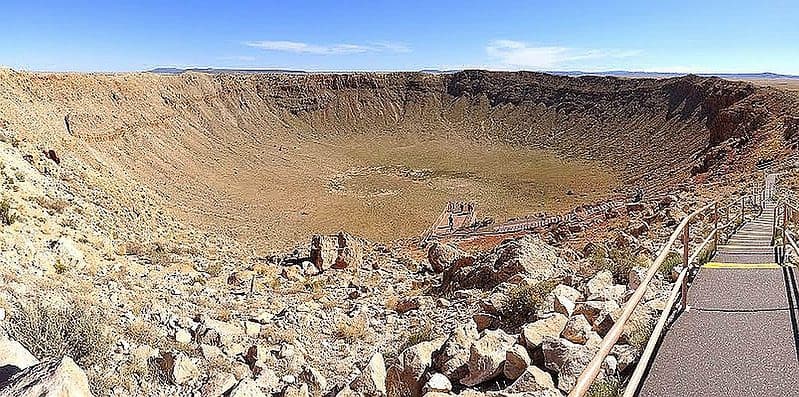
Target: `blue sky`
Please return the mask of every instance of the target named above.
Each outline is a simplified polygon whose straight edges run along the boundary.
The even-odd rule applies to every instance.
[[[602,1],[376,1],[163,1],[29,1],[4,0],[0,14],[0,64],[17,69],[68,71],[131,71],[162,67],[280,68],[331,71],[352,70],[403,70],[480,68],[510,70],[617,70],[695,72],[773,72],[799,74],[799,2],[794,0],[728,1],[650,1],[646,0]]]

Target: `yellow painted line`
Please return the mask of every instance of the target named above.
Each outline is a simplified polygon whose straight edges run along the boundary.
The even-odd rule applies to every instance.
[[[737,263],[728,263],[712,262],[708,262],[702,266],[703,268],[716,269],[778,269],[782,267],[775,263],[757,263],[753,264]]]

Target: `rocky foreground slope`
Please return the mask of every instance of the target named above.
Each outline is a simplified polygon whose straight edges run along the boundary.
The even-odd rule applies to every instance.
[[[657,246],[682,213],[674,204],[691,202],[689,197],[637,204],[605,214],[627,226],[607,240],[587,245],[582,252],[553,247],[532,236],[509,240],[492,249],[467,253],[449,245],[433,244],[421,259],[403,246],[377,245],[349,235],[318,238],[323,249],[315,254],[302,245],[297,251],[268,257],[249,256],[233,241],[188,230],[156,208],[153,193],[137,186],[90,184],[104,179],[95,169],[67,155],[57,159],[5,131],[0,142],[4,186],[0,240],[2,330],[5,335],[0,343],[6,383],[0,383],[0,395],[38,395],[39,391],[68,387],[77,395],[200,395],[329,396],[559,395],[569,390],[581,368],[611,325]],[[663,300],[672,269],[664,268],[656,287],[646,296],[647,304],[608,363],[602,380],[615,386],[631,368]],[[110,201],[121,190],[127,195],[140,189],[130,204]],[[345,243],[327,244],[328,239],[344,239]],[[336,245],[348,245],[346,252],[338,252]],[[125,224],[125,219],[136,220],[139,226]]]

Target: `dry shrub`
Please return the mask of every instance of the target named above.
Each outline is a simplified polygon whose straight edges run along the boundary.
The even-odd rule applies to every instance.
[[[338,338],[343,339],[350,343],[363,339],[366,335],[368,330],[368,321],[365,316],[358,316],[354,318],[348,318],[338,321],[336,328],[335,336]]]
[[[670,278],[673,270],[675,266],[682,265],[683,259],[681,255],[675,252],[670,252],[665,259],[661,264],[658,271],[662,274],[664,278]]]
[[[603,270],[608,270],[613,274],[614,282],[618,284],[627,284],[629,280],[629,272],[636,267],[647,267],[647,257],[640,255],[636,255],[629,249],[623,249],[615,248],[608,251],[604,248],[600,247],[593,252],[589,258],[593,268],[598,271]]]
[[[406,348],[414,346],[420,343],[429,341],[434,339],[433,332],[433,326],[429,323],[425,323],[417,327],[414,327],[406,334],[405,341],[400,347],[399,352],[405,350]]]
[[[609,377],[607,378],[601,379],[594,382],[589,389],[587,393],[587,397],[618,397],[621,393],[621,383],[617,378],[613,377]]]
[[[8,321],[8,331],[10,336],[28,349],[36,358],[69,356],[81,365],[95,364],[107,361],[110,341],[106,335],[106,315],[98,308],[87,302],[74,299],[65,299],[63,303],[58,300],[42,299],[35,302],[28,302],[17,304]]]
[[[137,317],[126,329],[126,333],[130,339],[130,340],[139,344],[155,345],[160,338],[158,331],[155,326]]]
[[[545,296],[551,292],[559,283],[559,280],[548,280],[532,285],[518,285],[513,287],[506,293],[506,297],[499,309],[499,318],[501,327],[508,330],[514,331],[520,326],[532,320],[535,316],[536,311],[544,300]]]
[[[385,307],[387,310],[396,311],[397,305],[399,301],[399,298],[395,295],[391,295],[386,299],[385,303]]]
[[[267,324],[262,326],[261,330],[261,334],[265,338],[272,343],[295,343],[298,337],[297,332],[292,329],[288,328],[284,328],[278,325],[272,324]]]
[[[177,251],[173,248],[169,250],[165,243],[159,242],[154,242],[146,245],[135,241],[127,241],[125,244],[125,254],[148,258],[154,265],[161,266],[166,266],[174,263],[173,254]]]
[[[637,267],[646,267],[647,262],[647,258],[640,255],[635,255],[628,249],[614,249],[610,251],[608,266],[605,268],[613,273],[615,282],[621,284],[627,284],[629,281],[629,274],[631,270]]]
[[[217,277],[221,272],[222,268],[222,264],[217,261],[215,261],[208,264],[205,270],[206,273],[213,277]]]
[[[62,213],[69,206],[69,202],[65,200],[56,198],[52,198],[45,196],[39,196],[33,200],[40,206],[48,210],[52,213]]]
[[[644,349],[650,338],[654,329],[656,322],[656,318],[648,315],[642,315],[642,312],[636,313],[634,311],[634,315],[630,318],[625,326],[626,330],[625,331],[628,343],[640,352]],[[638,309],[635,311],[642,310],[643,309]]]
[[[7,226],[12,224],[16,222],[19,218],[18,214],[17,214],[11,210],[11,200],[7,197],[3,197],[0,201],[0,223],[1,223]]]
[[[435,337],[432,324],[428,322],[423,323],[423,324],[413,327],[407,332],[400,336],[396,343],[390,344],[384,352],[384,358],[387,364],[391,365],[396,363],[402,352],[411,347],[421,343],[433,340]]]

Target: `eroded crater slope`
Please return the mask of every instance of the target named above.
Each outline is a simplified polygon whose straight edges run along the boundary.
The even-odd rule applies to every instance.
[[[776,98],[787,95],[740,82],[691,76],[661,80],[596,77],[573,78],[534,73],[468,71],[444,75],[413,73],[308,74],[183,74],[175,76],[148,74],[93,75],[4,72],[0,76],[0,122],[24,137],[69,152],[83,153],[89,158],[160,193],[168,207],[185,221],[226,232],[260,249],[285,245],[318,231],[331,232],[341,228],[383,241],[419,235],[449,200],[477,201],[480,214],[500,219],[545,211],[557,212],[642,187],[654,191],[730,161],[729,150],[716,147],[731,142],[737,147],[772,136],[757,132],[780,122],[771,115],[785,104]]]

